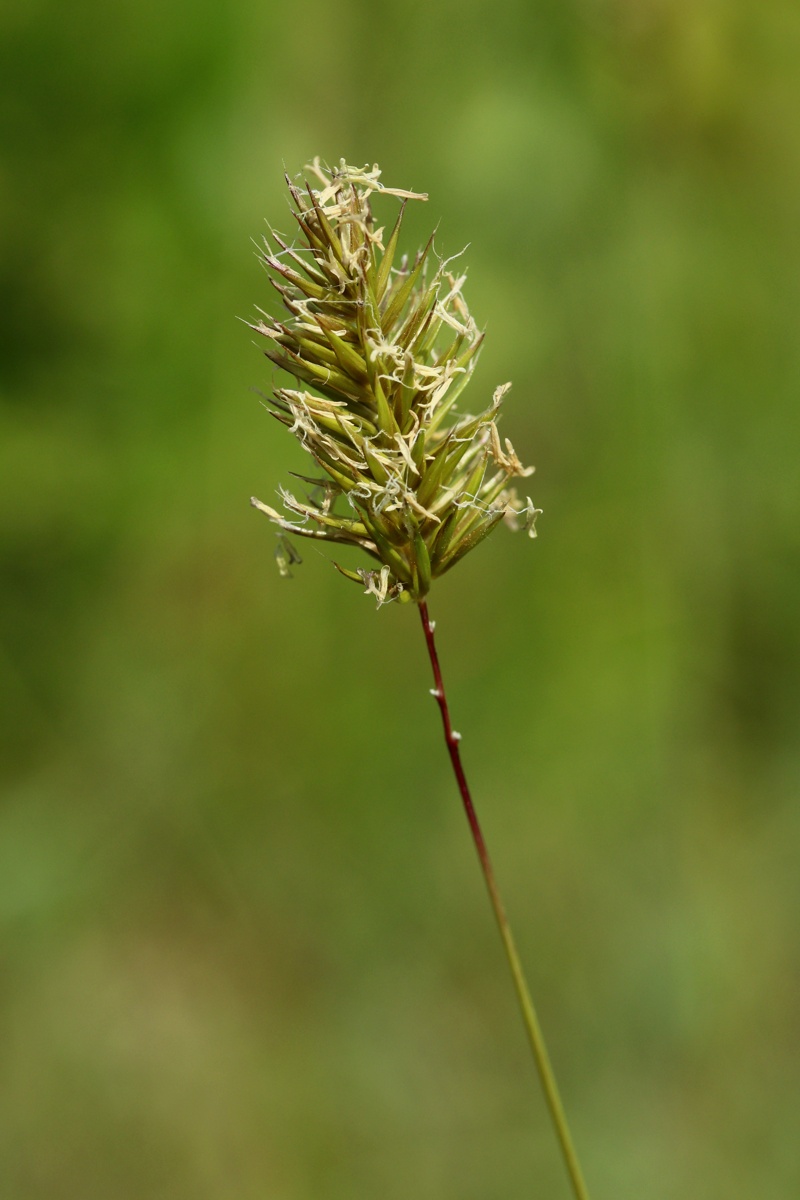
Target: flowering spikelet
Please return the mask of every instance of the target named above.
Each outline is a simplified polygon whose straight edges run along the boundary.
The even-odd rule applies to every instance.
[[[298,476],[313,489],[304,502],[281,488],[285,516],[253,497],[251,502],[285,532],[362,548],[379,566],[355,572],[333,564],[382,603],[395,599],[422,601],[435,578],[449,570],[505,517],[513,529],[523,524],[534,537],[537,511],[530,500],[518,501],[510,480],[529,475],[507,439],[502,443],[495,422],[509,383],[497,388],[488,409],[476,416],[460,413],[456,403],[469,380],[482,338],[461,294],[465,279],[435,257],[432,237],[412,262],[396,254],[405,205],[427,196],[381,185],[378,167],[358,169],[341,162],[337,170],[324,169],[316,158],[307,170],[321,186],[300,188],[286,176],[300,238],[289,243],[272,230],[261,257],[289,315],[281,322],[264,315],[251,327],[272,342],[266,357],[296,380],[297,387],[275,389],[272,415],[294,433],[322,471],[322,476]],[[373,223],[372,194],[400,198],[400,212],[388,237]]]

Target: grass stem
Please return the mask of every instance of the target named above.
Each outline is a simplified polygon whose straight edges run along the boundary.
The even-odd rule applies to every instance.
[[[486,844],[470,793],[460,756],[460,736],[453,729],[434,637],[434,626],[430,619],[426,602],[421,600],[419,608],[435,682],[433,692],[441,711],[446,743],[469,825],[503,943],[538,1074],[576,1200],[589,1200],[589,1195],[567,1122],[557,1083],[496,880]]]

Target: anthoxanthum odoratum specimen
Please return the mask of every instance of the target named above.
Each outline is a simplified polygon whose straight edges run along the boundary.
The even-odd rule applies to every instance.
[[[382,604],[393,599],[417,603],[433,673],[433,695],[439,707],[448,752],[503,943],[535,1063],[576,1200],[589,1200],[552,1068],[463,768],[460,735],[454,730],[426,598],[433,579],[445,573],[505,519],[514,529],[523,524],[534,537],[537,508],[517,497],[512,481],[528,476],[509,440],[501,440],[496,423],[508,383],[497,388],[487,408],[474,416],[459,405],[483,339],[462,296],[465,277],[436,255],[432,237],[412,261],[397,253],[406,203],[426,196],[381,185],[378,167],[325,169],[315,160],[302,187],[287,179],[296,227],[289,238],[272,231],[261,256],[286,311],[283,321],[264,315],[251,327],[271,342],[266,355],[297,384],[274,390],[272,414],[296,436],[316,463],[316,473],[296,476],[304,486],[304,500],[281,488],[284,514],[255,498],[251,501],[279,527],[277,560],[284,576],[300,558],[287,533],[359,548],[377,565],[356,571],[334,564]],[[390,233],[376,224],[371,202],[388,196],[401,202]]]

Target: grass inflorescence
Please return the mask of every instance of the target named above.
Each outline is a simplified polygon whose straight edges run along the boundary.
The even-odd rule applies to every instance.
[[[537,512],[530,498],[519,500],[511,481],[528,475],[509,440],[501,441],[496,423],[509,383],[497,388],[488,407],[477,415],[460,412],[458,402],[471,377],[483,337],[469,311],[462,290],[466,279],[435,254],[433,235],[412,260],[398,250],[406,204],[428,198],[422,194],[382,186],[378,167],[355,169],[342,161],[336,170],[325,169],[316,159],[307,169],[318,188],[287,181],[296,228],[290,240],[271,229],[259,254],[287,313],[281,321],[262,313],[250,326],[272,344],[265,354],[275,365],[294,377],[297,386],[275,388],[271,413],[298,438],[323,474],[298,477],[311,488],[303,500],[281,487],[283,513],[253,497],[252,502],[284,532],[361,548],[378,566],[354,571],[335,563],[342,574],[362,585],[382,603],[394,599],[419,601],[428,593],[432,580],[448,571],[504,519],[514,529],[523,524],[534,537]],[[376,225],[371,202],[375,196],[399,199],[399,212],[389,233]]]

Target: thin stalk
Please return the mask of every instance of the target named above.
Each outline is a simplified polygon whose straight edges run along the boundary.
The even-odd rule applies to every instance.
[[[432,692],[440,708],[447,747],[503,944],[510,969],[538,1074],[576,1200],[589,1200],[589,1195],[570,1133],[556,1080],[498,887],[486,844],[473,803],[460,756],[460,735],[453,729],[434,637],[434,624],[430,619],[425,600],[418,603],[435,682]]]

